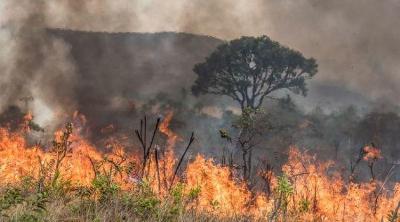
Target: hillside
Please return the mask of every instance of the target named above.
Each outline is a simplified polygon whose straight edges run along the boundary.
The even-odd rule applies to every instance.
[[[204,60],[222,41],[212,37],[181,33],[113,33],[76,31],[57,29],[50,29],[46,31],[52,36],[64,40],[70,48],[70,53],[76,68],[74,89],[76,97],[77,109],[84,113],[89,113],[97,122],[108,115],[115,114],[120,103],[127,100],[143,100],[154,96],[158,93],[163,92],[173,95],[179,92],[184,87],[189,89],[195,78],[192,68],[195,64]]]
[[[150,87],[146,84],[153,84],[161,89],[166,90],[180,86],[190,86],[195,77],[192,71],[193,65],[204,60],[222,41],[212,37],[181,33],[122,33],[90,32],[76,31],[57,29],[51,29],[47,31],[53,36],[62,39],[71,46],[71,54],[76,64],[80,79],[84,83],[86,81],[92,83],[84,85],[87,87],[94,86],[103,88],[109,94],[113,94],[117,91],[125,90],[134,88],[143,90],[143,94],[150,93],[151,89],[144,90]]]

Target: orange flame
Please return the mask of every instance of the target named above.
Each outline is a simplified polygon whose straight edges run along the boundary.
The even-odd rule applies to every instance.
[[[30,132],[31,128],[30,130],[30,124],[33,119],[33,116],[31,112],[29,111],[24,115],[23,120],[22,130],[26,132]]]
[[[161,123],[159,127],[159,130],[168,137],[167,144],[167,150],[172,150],[172,149],[176,144],[177,141],[180,140],[179,136],[169,128],[170,123],[173,117],[173,112],[171,111],[169,111],[164,119]]]
[[[381,152],[378,148],[371,146],[366,146],[363,148],[364,154],[363,159],[367,161],[372,160],[376,160],[382,158],[381,153]]]
[[[226,167],[219,166],[214,164],[213,160],[207,160],[199,154],[195,159],[187,168],[186,175],[188,188],[194,188],[198,187],[201,191],[198,202],[196,203],[199,210],[206,211],[213,211],[224,215],[245,214],[247,207],[246,207],[251,197],[251,193],[246,189],[246,185],[242,183],[238,183],[232,180],[232,175],[229,169]]]
[[[340,172],[334,171],[335,162],[318,162],[315,156],[300,152],[297,148],[292,147],[289,152],[288,162],[281,168],[284,176],[279,177],[272,173],[268,172],[271,183],[271,193],[256,192],[249,189],[247,184],[235,177],[234,170],[217,164],[212,160],[199,155],[189,163],[182,177],[177,179],[184,184],[186,194],[197,188],[201,191],[194,202],[189,203],[187,207],[202,212],[206,212],[222,216],[244,216],[254,219],[278,221],[286,221],[293,218],[297,221],[379,221],[387,216],[390,210],[395,209],[400,199],[400,183],[394,185],[393,190],[381,189],[384,185],[378,181],[366,182],[355,184],[346,182],[341,176]],[[64,179],[69,179],[75,185],[81,185],[90,186],[95,177],[94,164],[96,169],[101,172],[108,172],[115,163],[127,168],[131,162],[140,163],[139,156],[132,153],[127,153],[124,147],[116,140],[111,143],[111,152],[103,153],[79,135],[79,128],[70,136],[71,149],[61,166],[60,173]],[[28,175],[36,177],[40,172],[39,161],[50,163],[54,158],[53,154],[38,146],[29,147],[23,136],[24,132],[12,133],[0,127],[0,185],[4,186],[18,182]],[[164,197],[171,185],[170,179],[173,174],[176,161],[172,148],[180,137],[169,128],[169,124],[172,118],[173,113],[169,113],[160,126],[160,131],[168,136],[168,150],[164,154],[160,153],[159,166],[157,171],[155,158],[151,157],[149,162],[147,179],[154,191],[159,191],[160,197]],[[135,186],[136,182],[132,179],[136,171],[120,173],[113,179],[125,189]],[[364,147],[366,160],[377,159],[381,157],[380,151],[373,147]],[[59,139],[62,131],[58,131],[55,137]],[[382,192],[377,199],[376,195],[378,190]],[[80,116],[81,122],[85,122],[85,118]]]

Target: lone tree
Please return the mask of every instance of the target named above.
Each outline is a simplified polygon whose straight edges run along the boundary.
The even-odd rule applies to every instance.
[[[259,37],[244,37],[226,43],[221,45],[207,58],[205,62],[195,65],[193,71],[198,75],[197,79],[192,87],[192,93],[196,96],[207,93],[212,94],[229,96],[240,104],[242,110],[242,114],[239,123],[234,125],[241,131],[235,142],[242,152],[243,168],[243,180],[249,179],[251,172],[252,148],[257,145],[256,136],[261,134],[262,127],[258,123],[262,123],[266,121],[255,119],[257,113],[265,98],[275,91],[286,89],[298,94],[306,95],[307,90],[306,85],[306,80],[314,76],[317,72],[317,66],[316,61],[312,58],[307,59],[299,52],[285,47],[265,36]]]
[[[192,91],[195,96],[202,94],[212,94],[229,96],[240,104],[242,111],[246,108],[256,109],[260,107],[266,97],[273,92],[283,89],[287,89],[297,94],[306,95],[307,90],[305,81],[313,76],[317,73],[317,66],[316,61],[312,58],[307,59],[299,52],[285,47],[265,36],[259,37],[243,37],[226,43],[221,45],[207,58],[205,62],[195,65],[193,71],[198,75],[197,79],[192,87]]]

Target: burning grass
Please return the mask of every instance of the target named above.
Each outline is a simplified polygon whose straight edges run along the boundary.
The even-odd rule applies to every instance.
[[[24,138],[24,127],[21,132],[13,133],[4,128],[0,128],[0,206],[1,220],[12,221],[225,221],[399,221],[398,213],[400,198],[400,184],[396,184],[389,190],[383,182],[372,179],[368,182],[361,183],[347,182],[339,172],[333,171],[334,162],[319,163],[314,156],[301,152],[295,147],[290,149],[288,162],[282,167],[282,174],[276,175],[272,171],[258,172],[264,178],[268,178],[268,193],[250,189],[247,183],[236,177],[233,169],[218,164],[211,159],[198,155],[189,162],[181,174],[177,173],[183,159],[176,158],[172,149],[180,137],[167,127],[173,115],[169,114],[162,122],[158,122],[149,142],[146,132],[147,119],[141,123],[141,128],[136,131],[143,148],[143,154],[127,152],[123,146],[114,140],[109,151],[101,152],[83,138],[68,124],[64,130],[57,132],[51,147],[28,146]],[[380,158],[379,150],[373,147],[364,147],[362,161],[375,161]],[[154,136],[158,130],[168,137],[166,150],[154,145]],[[193,141],[192,137],[185,153]]]

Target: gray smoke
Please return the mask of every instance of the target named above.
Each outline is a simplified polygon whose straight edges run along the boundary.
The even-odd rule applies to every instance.
[[[309,98],[303,103],[312,105],[319,104],[358,104],[363,105],[378,101],[397,103],[398,87],[400,78],[397,73],[400,56],[400,47],[398,43],[400,15],[398,11],[400,2],[393,0],[384,1],[362,0],[327,1],[317,0],[254,0],[186,1],[116,0],[112,1],[104,0],[60,0],[56,1],[46,0],[29,1],[2,0],[0,4],[1,10],[0,22],[1,28],[0,40],[2,48],[0,65],[2,69],[0,84],[2,91],[0,109],[11,103],[15,103],[22,97],[31,95],[36,98],[35,106],[48,111],[46,115],[75,106],[75,87],[80,81],[74,78],[75,72],[74,62],[70,57],[70,47],[59,39],[44,34],[44,27],[64,28],[91,31],[128,32],[152,32],[167,31],[186,32],[209,35],[224,39],[232,39],[244,35],[266,35],[302,52],[308,57],[316,57],[321,71],[310,84]],[[165,88],[169,85],[165,82],[161,86]],[[148,86],[140,90],[151,90]]]
[[[176,31],[210,35],[223,39],[230,39],[245,35],[259,35],[266,34],[274,39],[299,50],[305,54],[316,58],[320,66],[320,72],[311,85],[310,94],[325,94],[323,85],[332,85],[343,91],[348,91],[353,98],[360,94],[366,97],[365,101],[351,101],[360,104],[372,101],[382,100],[386,102],[397,103],[398,87],[400,80],[398,73],[398,61],[400,57],[399,30],[400,16],[398,12],[400,8],[400,2],[395,0],[382,1],[364,0],[325,1],[321,0],[283,0],[279,1],[271,0],[244,0],[232,1],[228,0],[210,1],[195,0],[191,1],[178,0],[172,1],[131,1],[127,0],[109,1],[69,1],[65,0],[51,2],[52,10],[51,16],[58,19],[52,19],[51,25],[55,27],[67,27],[88,30],[155,32],[160,31]],[[314,95],[311,99],[313,104],[320,103],[340,103],[343,96],[332,94],[328,97],[320,98]]]
[[[74,71],[73,63],[69,57],[69,47],[61,40],[49,37],[45,32],[47,3],[44,1],[32,1],[28,0],[16,1],[1,1],[1,19],[0,42],[2,50],[0,58],[1,75],[0,82],[1,95],[0,96],[0,111],[10,105],[25,105],[23,100],[30,97],[36,99],[25,109],[31,109],[36,115],[38,121],[45,124],[54,119],[55,115],[68,107],[73,104],[72,97],[72,92],[69,88]]]

